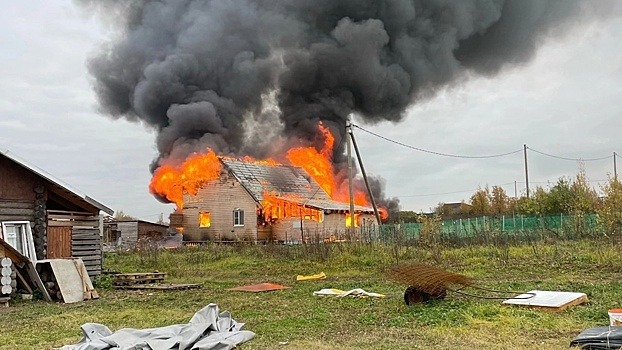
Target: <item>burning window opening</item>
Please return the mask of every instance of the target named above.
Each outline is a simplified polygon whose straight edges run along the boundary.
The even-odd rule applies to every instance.
[[[319,210],[314,208],[305,206],[301,204],[282,199],[272,195],[264,194],[264,199],[262,202],[264,219],[268,222],[273,222],[281,218],[301,218],[315,221],[320,223],[324,221],[324,215],[323,210]]]
[[[199,227],[202,228],[207,228],[211,226],[211,216],[210,212],[200,212],[199,215]]]
[[[352,227],[352,222],[350,213],[346,213],[345,222],[346,227]],[[360,227],[360,214],[356,213],[354,215],[354,227]]]
[[[244,226],[244,210],[242,210],[238,208],[236,208],[233,212],[233,221],[234,227],[239,227]]]

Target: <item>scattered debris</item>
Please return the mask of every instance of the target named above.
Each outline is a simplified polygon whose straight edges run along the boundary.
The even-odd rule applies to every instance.
[[[163,350],[172,349],[223,350],[232,349],[238,345],[252,339],[255,335],[252,331],[242,330],[244,323],[237,323],[228,311],[220,312],[216,304],[212,303],[195,313],[188,324],[176,325],[147,329],[142,329],[123,328],[113,333],[109,328],[104,325],[95,323],[87,323],[81,326],[84,337],[78,344],[62,346],[61,350],[95,350],[118,349],[154,349]]]
[[[113,284],[114,288],[119,289],[164,290],[184,290],[198,288],[202,287],[198,284],[180,284],[164,283],[164,279],[167,277],[167,273],[155,271],[148,273],[118,273],[113,275]]]
[[[319,274],[309,275],[297,275],[296,281],[302,281],[317,280],[326,279],[326,276],[324,272],[320,272]]]
[[[618,308],[614,309],[610,309],[609,308],[608,313],[610,320],[610,325],[613,326],[622,326],[622,309]]]
[[[369,292],[359,288],[346,291],[338,289],[330,288],[322,289],[318,291],[313,292],[314,295],[325,296],[333,296],[342,297],[346,296],[361,297],[378,297],[382,298],[387,295],[377,293]]]
[[[125,285],[115,286],[115,288],[120,289],[130,289],[151,290],[183,290],[200,288],[202,286],[199,284],[168,284],[162,283],[160,284],[145,284]]]
[[[583,331],[570,342],[570,346],[581,346],[581,349],[586,350],[605,350],[622,349],[622,326],[600,326],[598,327],[590,328]]]
[[[588,301],[587,295],[584,293],[569,292],[549,291],[532,290],[532,291],[522,294],[510,299],[503,301],[503,304],[525,306],[550,310],[555,311],[559,311]]]
[[[228,289],[228,290],[235,291],[258,292],[270,291],[288,289],[291,287],[284,286],[279,284],[269,283],[261,283],[259,284],[249,285],[236,287]]]

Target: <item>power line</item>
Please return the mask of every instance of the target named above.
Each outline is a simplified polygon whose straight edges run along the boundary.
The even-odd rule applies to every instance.
[[[477,159],[481,159],[501,157],[510,155],[518,153],[524,151],[521,149],[514,151],[501,154],[490,155],[480,156],[470,156],[450,154],[438,152],[427,150],[409,145],[403,143],[398,141],[393,140],[375,133],[353,124],[353,126],[374,136],[401,146],[418,151],[431,154],[448,157],[456,158]]]
[[[597,158],[570,158],[553,155],[539,151],[529,147],[526,147],[530,150],[536,153],[546,156],[558,159],[572,161],[596,161],[608,159],[612,157],[613,156],[609,156]]]

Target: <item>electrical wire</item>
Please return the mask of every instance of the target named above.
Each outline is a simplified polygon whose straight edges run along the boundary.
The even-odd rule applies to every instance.
[[[502,157],[518,153],[524,151],[521,149],[514,151],[500,154],[479,156],[471,156],[451,154],[427,150],[409,145],[398,141],[393,140],[373,132],[365,129],[357,125],[353,124],[351,125],[357,128],[374,136],[384,140],[407,148],[426,153],[442,156],[455,158],[472,159],[482,159]]]
[[[553,155],[533,149],[533,148],[528,147],[526,148],[536,153],[546,156],[558,159],[572,161],[596,161],[608,159],[612,157],[613,156],[609,156],[597,158],[570,158]]]

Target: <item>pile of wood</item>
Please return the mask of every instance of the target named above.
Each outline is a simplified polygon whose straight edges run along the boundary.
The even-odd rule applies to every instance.
[[[113,275],[113,286],[129,286],[133,285],[163,282],[167,275],[166,273],[159,272],[155,272],[145,273],[122,273]]]
[[[96,299],[100,297],[92,284],[84,264],[80,258],[72,259],[54,259],[42,260],[37,262],[36,269],[45,288],[52,301],[60,301],[68,303],[91,299]]]
[[[171,284],[163,283],[167,275],[166,273],[155,271],[156,272],[140,273],[121,273],[113,275],[113,287],[120,289],[141,289],[164,290],[183,290],[187,289],[200,288],[200,284]]]
[[[0,306],[8,307],[8,303],[10,299],[10,295],[17,286],[16,275],[15,271],[12,268],[12,261],[7,257],[0,258]]]

